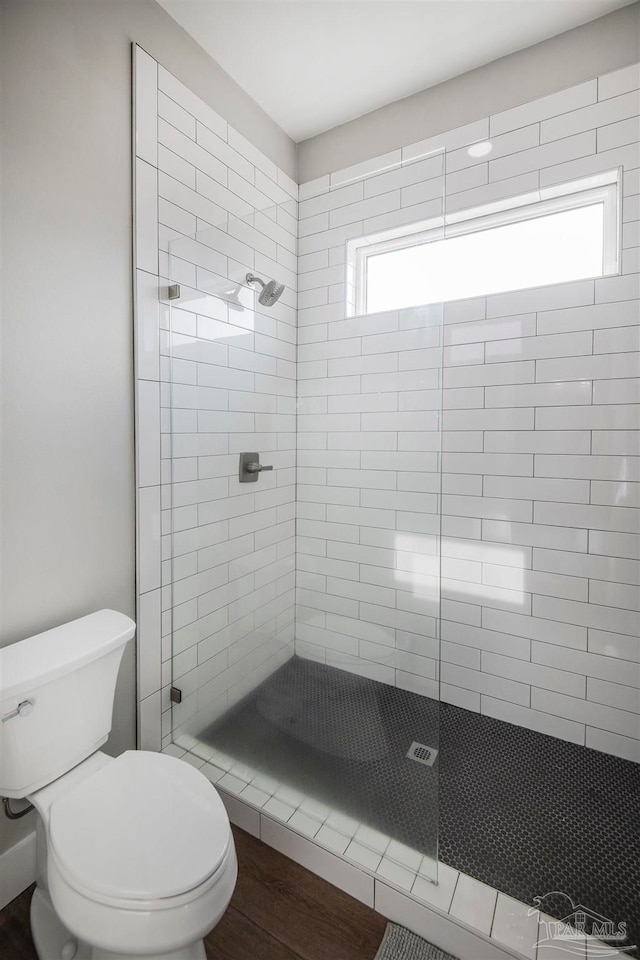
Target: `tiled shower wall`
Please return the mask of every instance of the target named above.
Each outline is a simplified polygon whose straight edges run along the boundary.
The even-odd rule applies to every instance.
[[[446,147],[446,202],[449,213],[622,166],[622,275],[446,304],[444,310],[441,697],[462,707],[640,761],[639,433],[640,373],[640,137],[638,92],[640,69],[635,65],[300,186],[299,290],[298,652],[393,682],[429,692],[436,678],[435,645],[421,617],[421,579],[394,593],[399,570],[420,570],[425,532],[412,502],[431,495],[422,461],[433,383],[418,371],[429,346],[401,315],[344,320],[345,240],[430,216],[441,192],[438,161],[427,154]],[[490,158],[470,158],[465,145],[491,137]]]
[[[442,214],[444,187],[444,156],[441,152],[409,166],[347,184],[306,199],[300,205],[298,371],[298,487],[296,653],[438,699],[439,542],[440,536],[440,432],[442,396],[442,305],[345,319],[345,256],[347,240],[393,225],[413,222]]]
[[[182,703],[173,707],[174,725],[184,730],[197,712],[200,724],[234,702],[293,653],[295,496],[296,262],[297,185],[210,108],[140,48],[134,48],[135,91],[136,321],[138,540],[138,648],[141,747],[157,750],[171,739],[170,680],[182,690]],[[243,283],[247,271],[282,280],[288,286],[280,301],[268,310],[259,306],[254,291]],[[253,485],[238,484],[238,458],[240,451],[257,451],[275,469]],[[170,309],[166,299],[169,280],[181,284],[181,297]]]
[[[309,341],[318,331],[319,324],[299,328],[298,485],[296,653],[437,699],[439,590],[440,494],[440,428],[442,389],[442,307],[429,307],[333,321],[327,325],[329,340]]]
[[[623,276],[447,304],[444,310],[444,363],[441,689],[444,700],[635,759],[639,756],[638,494],[639,200],[638,67],[631,67],[301,186],[300,244],[298,652],[429,694],[437,693],[433,553],[424,547],[434,532],[436,369],[424,360],[441,349],[435,312],[419,319],[413,312],[346,321],[343,306],[345,239],[433,215],[443,189],[437,148],[446,147],[447,210],[462,209],[623,166]],[[192,520],[176,533],[184,548],[176,559],[178,670],[185,698],[182,720],[213,697],[237,696],[292,651],[295,344],[295,298],[254,317],[243,346],[205,335],[185,302],[174,310],[174,341],[169,344],[167,304],[158,302],[158,287],[166,283],[168,243],[215,225],[222,229],[201,242],[227,261],[217,274],[237,279],[245,268],[281,276],[291,292],[296,290],[294,230],[296,185],[146,54],[137,50],[136,127],[139,672],[141,745],[154,748],[169,739],[170,575],[167,453],[169,350],[174,350],[173,426],[180,425],[176,465],[181,513]],[[232,460],[248,444],[278,469],[242,504]],[[172,272],[186,287],[198,285],[199,256],[174,258]],[[491,159],[472,160],[464,145],[491,136]],[[398,585],[395,577],[408,567],[415,581]],[[259,230],[245,220],[264,208]],[[267,629],[255,620],[267,604]]]

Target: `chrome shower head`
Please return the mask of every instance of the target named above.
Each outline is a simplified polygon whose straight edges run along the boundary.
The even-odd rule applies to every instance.
[[[271,280],[265,283],[262,279],[250,273],[246,274],[246,282],[250,284],[258,282],[262,288],[258,298],[259,303],[268,307],[272,306],[280,297],[285,289],[285,285],[274,280]]]

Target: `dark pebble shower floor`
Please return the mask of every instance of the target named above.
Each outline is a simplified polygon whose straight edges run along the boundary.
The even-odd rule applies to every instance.
[[[241,703],[198,737],[229,755],[432,857],[438,852],[442,861],[518,900],[533,905],[535,898],[555,891],[564,894],[544,899],[544,911],[556,917],[566,916],[569,900],[615,922],[626,921],[628,936],[623,948],[640,943],[640,765],[551,737],[295,656]],[[408,760],[405,754],[414,740],[440,749],[433,768]],[[629,952],[640,957],[637,946]]]

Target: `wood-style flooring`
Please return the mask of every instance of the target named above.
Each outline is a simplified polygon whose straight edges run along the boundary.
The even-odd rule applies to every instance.
[[[210,960],[373,960],[386,927],[386,920],[372,910],[248,834],[234,827],[234,833],[239,865],[238,881],[230,906],[221,921],[205,940],[207,956]],[[29,930],[29,903],[32,892],[30,888],[0,912],[0,960],[37,960]]]

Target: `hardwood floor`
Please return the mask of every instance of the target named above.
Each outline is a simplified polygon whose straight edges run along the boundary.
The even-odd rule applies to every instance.
[[[233,827],[239,864],[238,882],[230,906],[222,920],[205,940],[207,956],[210,960],[373,960],[386,926],[386,920],[367,907],[246,833]],[[0,960],[37,960],[29,929],[30,888],[0,912]]]
[[[29,924],[29,908],[33,887],[30,887],[0,912],[0,960],[38,960],[31,938]]]

